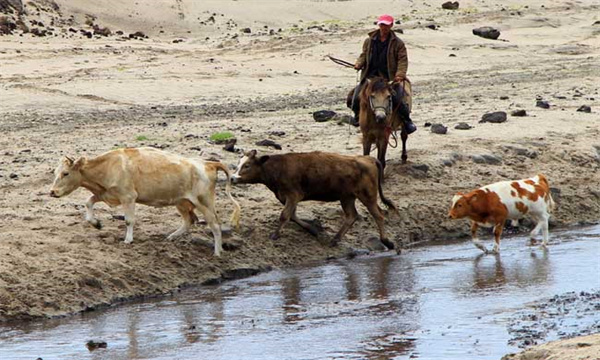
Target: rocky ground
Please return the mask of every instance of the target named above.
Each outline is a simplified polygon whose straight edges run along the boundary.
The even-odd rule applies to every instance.
[[[0,39],[0,132],[0,255],[0,319],[24,319],[70,314],[106,306],[128,299],[166,294],[186,286],[248,275],[264,269],[288,266],[352,254],[356,249],[379,248],[370,238],[376,235],[375,225],[360,206],[361,217],[338,248],[326,246],[341,224],[341,210],[337,204],[304,203],[299,207],[299,217],[317,219],[325,229],[317,240],[293,224],[288,225],[275,243],[267,238],[276,225],[281,206],[270,192],[260,186],[238,186],[233,194],[242,205],[242,228],[227,235],[228,252],[221,259],[213,257],[208,230],[200,224],[190,235],[170,243],[165,238],[181,222],[175,210],[138,207],[134,244],[124,245],[125,226],[119,210],[99,204],[97,213],[105,228],[96,231],[82,220],[87,193],[83,189],[62,200],[48,197],[54,167],[62,156],[93,156],[121,146],[154,146],[192,157],[211,158],[235,166],[243,150],[258,149],[262,154],[319,150],[351,154],[361,154],[359,130],[338,121],[315,122],[311,113],[324,109],[350,114],[344,106],[346,92],[355,84],[355,72],[332,65],[323,55],[336,54],[351,61],[357,56],[363,36],[373,25],[359,8],[345,20],[290,20],[285,24],[257,24],[243,18],[231,25],[205,8],[197,11],[198,32],[156,27],[146,29],[138,21],[122,34],[93,34],[94,28],[127,24],[106,16],[93,17],[80,12],[68,13],[66,3],[37,1],[39,14],[8,15],[16,23],[20,18],[29,29],[17,26]],[[566,2],[550,6],[532,2],[532,6],[484,4],[450,13],[438,6],[413,7],[402,26],[411,61],[410,73],[415,92],[413,117],[419,128],[408,140],[409,162],[402,166],[398,148],[390,151],[384,191],[400,208],[399,216],[386,219],[391,238],[403,247],[421,241],[468,236],[467,222],[449,220],[445,217],[453,194],[497,181],[529,177],[542,172],[549,178],[558,207],[551,220],[552,228],[599,221],[600,217],[600,93],[600,80],[597,5],[590,1],[576,6]],[[503,31],[499,41],[472,36],[473,27],[492,22]],[[229,131],[238,139],[232,153],[208,139],[213,133]],[[484,113],[506,111],[508,120],[500,123],[480,122]],[[30,33],[38,21],[53,21],[51,33],[41,36]],[[220,186],[218,206],[221,219],[227,219],[231,209]],[[255,145],[265,138],[281,145],[282,150]],[[200,21],[219,23],[222,30],[208,32]],[[426,123],[447,126],[445,135],[432,132]],[[524,220],[516,231],[527,231],[531,225]],[[525,110],[526,116],[510,116],[514,110]],[[128,36],[142,30],[144,36]],[[590,111],[577,111],[585,104]]]

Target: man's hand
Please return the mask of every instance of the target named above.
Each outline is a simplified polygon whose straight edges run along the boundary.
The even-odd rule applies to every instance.
[[[396,75],[393,80],[395,83],[399,83],[405,80],[405,77],[401,75]]]
[[[360,70],[362,69],[362,65],[358,64],[355,64],[354,67],[355,70]]]

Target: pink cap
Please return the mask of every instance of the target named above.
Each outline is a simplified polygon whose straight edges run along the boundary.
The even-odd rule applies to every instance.
[[[390,15],[385,14],[380,16],[379,16],[377,20],[377,25],[382,24],[389,25],[393,25],[394,21],[393,17]]]

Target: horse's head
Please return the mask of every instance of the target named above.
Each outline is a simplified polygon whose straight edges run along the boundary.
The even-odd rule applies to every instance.
[[[364,100],[368,103],[377,123],[385,123],[392,112],[392,98],[394,95],[394,90],[393,90],[390,82],[380,77],[372,79],[367,79],[367,84],[362,95]]]

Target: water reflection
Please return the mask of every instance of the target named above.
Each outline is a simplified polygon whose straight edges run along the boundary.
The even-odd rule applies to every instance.
[[[282,279],[281,284],[282,293],[283,301],[283,312],[284,314],[283,323],[295,323],[299,321],[304,320],[300,313],[300,301],[301,285],[299,277],[293,276]]]
[[[480,254],[473,260],[472,287],[466,291],[476,292],[493,290],[503,288],[509,286],[526,287],[534,285],[538,285],[549,281],[551,268],[549,252],[545,251],[538,252],[532,251],[528,259],[510,257],[504,260],[501,254],[490,255]]]

